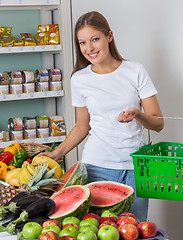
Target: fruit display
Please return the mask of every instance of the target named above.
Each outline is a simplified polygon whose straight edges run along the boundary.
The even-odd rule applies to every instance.
[[[123,212],[128,212],[132,206],[134,199],[135,195],[134,190],[133,188],[127,185],[115,182],[109,181],[98,181],[100,182],[95,182],[87,184],[86,186],[88,186],[91,192],[91,205],[90,210],[95,213],[101,215],[103,211],[108,210],[110,210],[117,215],[121,214]]]

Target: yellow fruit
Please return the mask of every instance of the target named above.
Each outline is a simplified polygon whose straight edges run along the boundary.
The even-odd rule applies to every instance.
[[[22,176],[26,183],[27,183],[30,177],[32,178],[32,174],[28,171],[27,167],[23,167],[20,173],[21,176],[22,174]]]
[[[56,166],[57,167],[54,174],[57,178],[60,178],[62,175],[62,170],[59,164],[54,160],[46,156],[37,156],[33,158],[32,163],[35,166],[39,164],[39,166],[42,162],[42,166],[45,162],[49,164],[48,165],[49,169],[52,169]]]
[[[7,173],[5,181],[6,182],[11,185],[10,182],[12,179],[17,179],[18,176],[21,170],[21,168],[17,168],[13,169]]]
[[[27,184],[27,180],[24,179],[24,175],[22,173],[22,167],[19,174],[18,173],[17,179],[20,185],[25,184]]]
[[[29,163],[28,162],[27,169],[31,175],[33,175],[35,170],[35,166]]]
[[[20,185],[17,179],[18,178],[12,178],[14,179],[10,179],[8,183],[9,184],[12,186],[17,187],[21,186]]]

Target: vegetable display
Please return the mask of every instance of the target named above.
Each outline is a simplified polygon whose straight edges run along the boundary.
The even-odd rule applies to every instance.
[[[0,155],[0,161],[1,161],[7,164],[7,166],[12,159],[13,161],[13,154],[11,152],[7,151],[5,152],[4,153]]]
[[[27,160],[29,157],[26,151],[22,149],[21,150],[19,146],[18,149],[14,154],[13,158],[10,162],[9,164],[15,166],[16,168],[20,168],[25,160]]]

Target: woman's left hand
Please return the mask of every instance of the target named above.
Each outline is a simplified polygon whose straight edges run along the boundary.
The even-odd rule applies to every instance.
[[[132,108],[128,109],[126,111],[122,111],[119,115],[118,117],[118,121],[122,123],[126,123],[130,122],[134,119],[137,114],[139,110],[136,108]]]

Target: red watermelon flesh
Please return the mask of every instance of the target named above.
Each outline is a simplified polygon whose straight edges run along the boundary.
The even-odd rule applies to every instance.
[[[69,170],[64,173],[61,177],[62,181],[63,179],[62,184],[61,184],[57,187],[56,191],[58,191],[69,186],[74,185],[85,185],[87,182],[87,171],[85,166],[79,161],[77,162],[69,168]]]
[[[48,217],[52,219],[58,219],[56,220],[61,221],[66,217],[71,216],[75,216],[81,219],[89,212],[90,203],[91,197],[90,190],[86,186],[78,185],[75,185],[68,187],[61,190],[55,193],[51,198],[55,203],[55,207],[54,212]]]
[[[113,212],[117,215],[119,215],[123,212],[125,212],[129,211],[132,206],[134,199],[134,192],[133,188],[127,185],[115,182],[109,181],[98,181],[100,182],[95,182],[87,184],[86,186],[90,188],[91,194],[91,204],[90,211],[95,213],[99,215],[101,215],[103,211],[107,210],[111,210]]]

